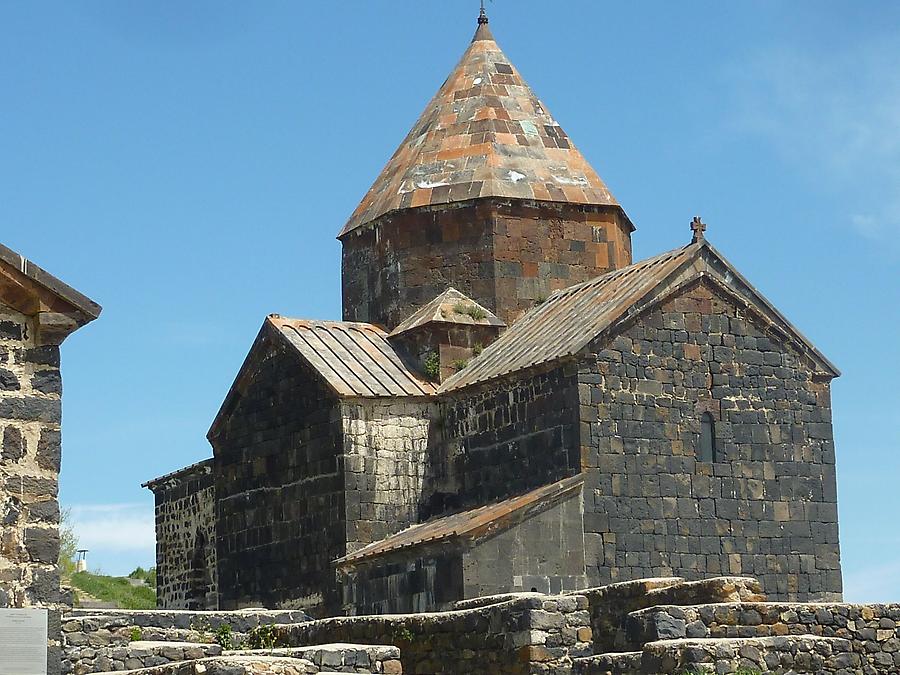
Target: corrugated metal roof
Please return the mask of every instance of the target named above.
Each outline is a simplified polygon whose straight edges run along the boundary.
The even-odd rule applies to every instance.
[[[504,327],[505,323],[489,310],[457,290],[451,287],[422,307],[401,323],[390,333],[392,337],[429,323],[447,323],[473,325],[484,325]]]
[[[409,370],[389,343],[385,332],[377,326],[364,323],[302,320],[292,319],[272,315],[267,319],[297,352],[319,373],[339,396],[380,397],[426,396],[434,394],[435,387]]]
[[[420,545],[433,543],[459,537],[476,538],[504,529],[512,522],[523,519],[536,509],[542,509],[574,494],[583,485],[583,474],[575,476],[544,486],[513,498],[412,526],[398,533],[368,545],[355,552],[334,561],[339,566],[357,563],[387,553]]]
[[[642,297],[677,269],[688,262],[701,248],[703,244],[691,244],[576,285],[555,292],[542,304],[530,311],[508,329],[498,340],[488,347],[465,368],[452,376],[441,385],[439,392],[445,392],[575,354],[615,320],[626,312]]]
[[[498,46],[486,25],[482,25],[459,63],[430,102],[341,231],[341,236],[393,210],[457,202],[482,197],[506,197],[593,205],[620,206],[607,187]]]
[[[838,376],[841,372],[706,240],[699,241],[554,293],[541,305],[530,311],[463,369],[446,380],[437,390],[440,394],[576,354],[614,323],[639,311],[662,294],[697,276],[704,275],[749,307],[809,356],[826,375]]]

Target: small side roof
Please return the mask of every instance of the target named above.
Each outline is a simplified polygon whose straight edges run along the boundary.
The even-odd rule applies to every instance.
[[[429,396],[435,392],[434,385],[419,377],[406,367],[387,339],[385,331],[375,325],[364,323],[300,320],[271,315],[267,320],[278,332],[323,378],[339,397],[360,397]]]
[[[488,309],[471,299],[461,292],[451,287],[423,306],[402,322],[388,336],[393,337],[430,323],[437,323],[479,325],[505,327],[505,323]]]
[[[745,304],[754,308],[813,360],[824,373],[834,376],[841,374],[837,368],[719,253],[704,238],[688,245],[553,293],[545,302],[527,313],[463,369],[446,380],[438,389],[439,394],[574,355],[602,333],[650,306],[671,291],[690,281],[702,276],[713,280]]]
[[[398,533],[364,547],[335,561],[338,568],[368,561],[381,555],[421,545],[456,539],[474,540],[504,530],[534,513],[543,510],[572,496],[581,488],[584,478],[582,473],[572,477],[541,487],[518,496],[485,506],[439,518],[410,527]]]
[[[231,402],[241,388],[241,384],[251,372],[254,355],[262,341],[276,340],[285,346],[319,375],[336,396],[344,398],[417,397],[432,396],[436,390],[435,386],[409,369],[388,341],[386,332],[378,326],[363,323],[292,319],[273,314],[267,317],[237,376],[227,394],[208,432],[208,438],[214,434],[225,416]]]
[[[212,470],[213,462],[213,458],[209,458],[177,470],[160,476],[141,484],[141,487],[147,488],[154,492],[162,485],[167,482],[181,480],[192,475],[203,474],[209,474]]]

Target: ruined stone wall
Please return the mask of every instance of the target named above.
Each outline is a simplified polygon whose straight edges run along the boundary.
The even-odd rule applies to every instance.
[[[583,588],[586,582],[584,571],[584,545],[582,517],[582,497],[580,493],[531,516],[507,530],[478,542],[463,554],[463,567],[464,599],[509,592],[533,591],[554,594]]]
[[[519,200],[480,199],[438,206],[413,208],[384,216],[371,227],[361,228],[342,237],[343,319],[351,321],[366,321],[394,327],[413,312],[451,286],[485,306],[509,324],[553,291],[631,264],[630,227],[616,209]]]
[[[314,372],[279,345],[271,345],[254,350],[257,356],[225,422],[210,439],[215,451],[217,515],[217,555],[219,563],[219,605],[224,609],[252,606],[276,607],[285,605],[319,611],[325,603],[339,604],[331,561],[345,554],[345,522],[342,424],[339,403]]]
[[[59,505],[57,500],[61,445],[61,384],[58,346],[38,344],[33,320],[0,304],[0,526],[0,607],[50,607],[50,630],[49,673],[57,673],[59,665],[58,612],[52,608],[60,601],[59,574]]]
[[[574,367],[567,365],[547,371],[519,375],[514,379],[496,381],[485,387],[468,389],[453,393],[442,403],[440,425],[444,431],[430,452],[426,496],[422,511],[425,516],[464,506],[483,504],[522,492],[579,473],[578,408],[577,373]]]
[[[700,604],[687,607],[675,606],[659,606],[634,612],[628,618],[628,632],[636,642],[693,638],[737,638],[744,637],[775,638],[787,636],[810,636],[848,640],[847,651],[859,655],[854,672],[877,673],[900,673],[900,604],[861,605],[824,603],[818,604],[754,602],[721,604]]]
[[[152,486],[155,497],[157,578],[157,606],[168,609],[217,609],[217,592],[218,583],[216,548],[215,490],[212,460],[208,460]]]
[[[352,552],[367,544],[384,538],[415,523],[422,493],[429,433],[434,404],[428,401],[363,399],[341,403],[341,409],[344,437],[344,456],[347,533],[347,553]]]
[[[329,618],[298,625],[276,627],[279,643],[295,646],[322,644],[332,642],[362,644],[393,644],[399,647],[403,673],[410,675],[431,675],[438,673],[465,675],[480,673],[511,675],[527,675],[539,673],[570,673],[574,659],[590,653],[591,633],[587,599],[582,596],[544,596],[535,594],[486,606],[433,614],[409,614]]]
[[[597,342],[593,358],[584,362],[579,375],[585,468],[585,530],[588,574],[592,584],[674,574],[690,579],[719,574],[749,574],[759,578],[769,598],[793,600],[840,599],[841,585],[835,479],[835,456],[831,424],[829,380],[815,376],[807,360],[757,325],[754,318],[706,282],[696,284],[637,320],[612,342]],[[698,451],[703,413],[713,415],[717,450],[716,461],[700,461]]]

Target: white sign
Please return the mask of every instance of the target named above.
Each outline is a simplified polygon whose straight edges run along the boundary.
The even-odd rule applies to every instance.
[[[47,675],[48,623],[48,613],[46,609],[0,609],[0,675]]]

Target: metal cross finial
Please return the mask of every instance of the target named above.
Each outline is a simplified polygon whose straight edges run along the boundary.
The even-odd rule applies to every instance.
[[[478,24],[480,25],[487,24],[489,21],[486,12],[484,4],[484,0],[481,0],[480,7],[480,13],[478,19]]]
[[[692,244],[705,239],[704,233],[707,227],[707,225],[703,222],[699,216],[695,216],[692,221],[690,226],[693,233]]]

